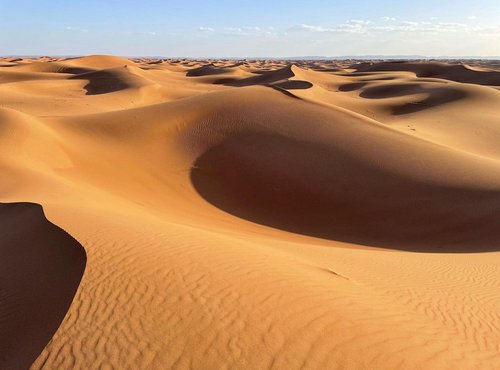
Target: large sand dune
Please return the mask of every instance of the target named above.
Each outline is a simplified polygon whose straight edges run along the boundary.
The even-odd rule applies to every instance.
[[[385,63],[249,61],[131,60],[106,55],[67,59],[0,59],[0,264],[0,327],[13,341],[1,340],[0,367],[47,369],[500,369],[500,72],[492,66],[427,62]],[[15,205],[15,201],[41,204],[50,225],[37,205]]]

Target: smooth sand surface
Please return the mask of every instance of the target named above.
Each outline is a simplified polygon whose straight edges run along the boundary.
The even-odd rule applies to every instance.
[[[217,61],[128,59],[110,56],[91,56],[82,58],[0,59],[0,202],[1,242],[15,229],[26,235],[26,265],[1,260],[13,272],[5,276],[5,285],[24,300],[14,300],[20,309],[12,310],[0,300],[0,321],[17,339],[10,347],[19,362],[4,362],[0,368],[20,368],[49,369],[500,369],[500,71],[497,65],[432,62],[354,62]],[[9,217],[15,201],[41,204],[48,220],[63,229],[65,243],[34,236],[30,228],[44,216],[38,206],[14,222]],[[56,282],[24,286],[45,271]],[[15,260],[20,247],[0,250]],[[71,307],[67,308],[81,276]],[[41,308],[53,304],[50,313]]]

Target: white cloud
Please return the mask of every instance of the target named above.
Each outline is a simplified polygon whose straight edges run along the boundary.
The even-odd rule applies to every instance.
[[[453,22],[446,21],[441,18],[435,19],[396,18],[389,15],[385,17],[379,17],[371,19],[352,19],[341,22],[323,23],[305,23],[293,25],[289,28],[273,27],[265,25],[231,24],[213,29],[207,27],[199,29],[209,29],[211,33],[198,33],[197,37],[206,39],[205,47],[219,48],[221,44],[227,45],[232,55],[265,55],[286,56],[291,54],[290,49],[297,55],[417,55],[491,55],[500,54],[500,47],[495,41],[500,38],[500,24],[481,24],[476,21],[467,21],[464,15]]]
[[[261,27],[255,26],[241,26],[237,27],[231,26],[233,27],[224,27],[223,30],[223,34],[230,35],[247,36],[270,35],[274,33],[271,31],[275,29],[271,27],[270,27],[265,30],[264,31]]]
[[[211,27],[206,27],[202,26],[198,28],[199,31],[204,32],[214,32],[215,30],[215,29]]]
[[[372,22],[368,20],[352,19],[346,22],[348,24],[352,24],[367,25],[372,23]]]
[[[452,31],[463,29],[468,29],[468,27],[466,24],[451,22],[441,22],[434,25],[438,28],[442,30],[454,30]]]
[[[331,27],[325,27],[321,26],[313,25],[302,24],[294,26],[289,29],[291,31],[304,31],[324,33],[363,33],[368,25],[372,24],[370,21],[356,20],[349,20],[347,22],[335,25]]]
[[[419,25],[419,22],[409,21],[403,21],[399,23],[400,26],[407,27],[415,27]]]
[[[482,27],[474,28],[473,31],[474,32],[481,36],[491,36],[500,37],[500,25],[496,26],[490,27]]]
[[[476,20],[477,18],[477,16],[473,15],[469,15],[471,16],[466,17],[466,19],[471,20]]]
[[[386,24],[385,18],[383,23],[379,24],[370,21],[353,19],[343,23],[329,26],[302,24],[291,27],[288,31],[303,32],[322,33],[326,34],[331,33],[364,34],[377,33],[375,34],[394,32],[404,34],[408,33],[419,34],[434,34],[457,33],[470,34],[475,33],[492,35],[496,34],[500,35],[499,27],[479,27],[457,22],[448,22],[426,21],[419,22],[413,21],[401,21],[397,23]]]
[[[66,30],[72,31],[85,32],[85,33],[89,31],[88,30],[80,27],[72,26],[68,26],[67,25]]]
[[[243,29],[240,27],[224,27],[224,31],[231,33],[242,33]]]
[[[304,31],[323,32],[327,32],[329,28],[325,28],[321,26],[316,26],[304,24],[300,24],[292,27],[288,30],[293,31]]]
[[[256,26],[245,26],[240,28],[243,30],[250,31],[261,31],[261,28]]]

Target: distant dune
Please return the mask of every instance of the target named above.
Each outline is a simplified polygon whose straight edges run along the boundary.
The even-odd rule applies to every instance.
[[[500,71],[494,63],[335,61],[230,61],[127,59],[108,55],[76,58],[0,58],[0,333],[0,369],[185,369],[499,369],[500,363]]]

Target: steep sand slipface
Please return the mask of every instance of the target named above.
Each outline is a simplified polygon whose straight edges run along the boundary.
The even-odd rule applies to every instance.
[[[170,368],[381,369],[495,369],[500,367],[500,243],[499,93],[494,69],[431,63],[348,64],[341,62],[267,62],[134,60],[105,56],[51,60],[4,60],[0,66],[0,145],[0,202],[27,201],[42,204],[49,219],[75,237],[85,249],[88,259],[85,274],[63,322],[31,368],[36,369],[166,369]],[[69,297],[61,286],[49,294],[61,294],[60,303]],[[15,347],[22,351],[33,348],[28,340]],[[70,253],[70,246],[59,244],[60,253]],[[24,288],[29,299],[38,299],[36,294]]]
[[[64,317],[78,286],[84,270],[86,258],[84,250],[79,243],[62,230],[47,221],[40,205],[25,203],[0,204],[0,258],[1,262],[0,275],[0,327],[2,334],[0,341],[0,369],[20,369],[29,367],[53,335]]]

